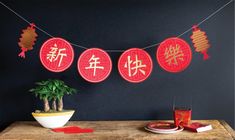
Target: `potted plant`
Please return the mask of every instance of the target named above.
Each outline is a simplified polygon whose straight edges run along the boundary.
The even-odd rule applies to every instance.
[[[36,110],[36,111],[32,113],[33,117],[44,127],[49,128],[55,128],[64,126],[72,116],[73,115],[75,111],[73,110],[64,110],[63,107],[63,96],[66,95],[70,95],[77,92],[76,91],[75,89],[68,86],[62,81],[57,79],[49,79],[49,80],[38,82],[35,84],[38,85],[34,88],[29,90],[31,92],[35,94],[35,96],[42,100],[44,104],[44,110]],[[50,102],[52,102],[52,107],[50,107]]]

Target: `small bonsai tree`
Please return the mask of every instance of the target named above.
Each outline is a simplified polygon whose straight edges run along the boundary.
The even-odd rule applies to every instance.
[[[52,101],[52,110],[55,111],[63,111],[63,96],[67,94],[68,95],[75,93],[76,93],[76,89],[70,87],[66,85],[63,81],[55,79],[50,79],[46,81],[37,82],[36,85],[38,85],[34,88],[29,90],[30,92],[34,93],[36,97],[39,97],[42,101],[43,99],[44,105],[44,112],[48,112],[50,111],[50,107],[49,102]],[[58,101],[58,104],[57,103],[56,105],[56,101]],[[58,105],[58,109],[57,106],[57,104]]]

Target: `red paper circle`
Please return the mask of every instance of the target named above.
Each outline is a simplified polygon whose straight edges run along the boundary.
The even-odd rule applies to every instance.
[[[152,71],[152,62],[151,58],[148,53],[141,49],[137,48],[131,48],[123,53],[120,57],[118,63],[118,69],[121,76],[126,80],[133,83],[139,83],[147,79],[151,73]]]
[[[111,72],[112,68],[112,62],[108,54],[104,51],[100,49],[96,48],[92,48],[83,52],[80,56],[78,60],[78,65],[77,63],[78,70],[81,76],[86,80],[90,82],[96,83],[100,82],[104,80],[108,77]]]
[[[74,57],[74,52],[72,47],[69,42],[61,38],[52,38],[48,40],[47,40],[42,46],[40,50],[40,60],[44,67],[50,71],[55,72],[61,72],[69,68],[73,61]]]
[[[192,58],[192,54],[190,46],[183,40],[179,38],[173,37],[174,38],[169,38],[163,41],[158,48],[156,54],[157,60],[160,66],[165,70],[169,72],[174,72],[172,73],[180,72],[187,68],[188,67],[190,63]]]

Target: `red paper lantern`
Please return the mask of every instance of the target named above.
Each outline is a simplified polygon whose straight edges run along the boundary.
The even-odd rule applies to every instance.
[[[52,38],[48,40],[42,45],[40,52],[40,60],[44,67],[50,71],[55,72],[61,72],[69,68],[73,61],[74,57],[74,52],[72,47],[69,42],[61,38]]]
[[[210,45],[208,40],[207,37],[206,33],[204,31],[200,31],[202,30],[196,25],[194,25],[193,28],[193,33],[190,38],[191,38],[196,52],[199,52],[203,54],[203,60],[207,60],[209,57],[208,52],[207,54],[209,47],[210,49]]]
[[[112,62],[108,54],[104,51],[100,49],[96,48],[92,48],[83,52],[80,56],[77,63],[78,71],[83,78],[88,81],[93,83],[97,83],[102,81],[106,79],[109,75],[111,73],[112,67]]]
[[[33,23],[31,23],[30,26],[23,30],[22,31],[21,37],[19,42],[18,44],[20,48],[21,46],[21,53],[17,56],[23,57],[21,58],[25,58],[25,52],[30,51],[28,50],[32,50],[36,40],[37,36],[38,36],[35,30],[35,24]]]
[[[123,53],[120,57],[118,63],[118,69],[121,76],[126,80],[133,83],[139,83],[147,79],[151,73],[152,71],[152,62],[151,58],[148,53],[141,49],[135,48],[131,48]]]
[[[174,38],[169,38],[163,41],[158,48],[156,54],[157,60],[160,66],[165,70],[169,72],[174,72],[172,73],[180,72],[187,68],[189,65],[191,61],[192,57],[192,53],[189,45],[183,40],[179,38],[173,37]]]

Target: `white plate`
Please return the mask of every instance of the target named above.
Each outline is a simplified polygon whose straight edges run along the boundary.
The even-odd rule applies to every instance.
[[[183,131],[184,128],[181,126],[179,126],[178,130],[168,131],[160,131],[152,130],[146,127],[145,128],[144,126],[145,130],[149,131],[153,133],[164,134],[171,134]]]

